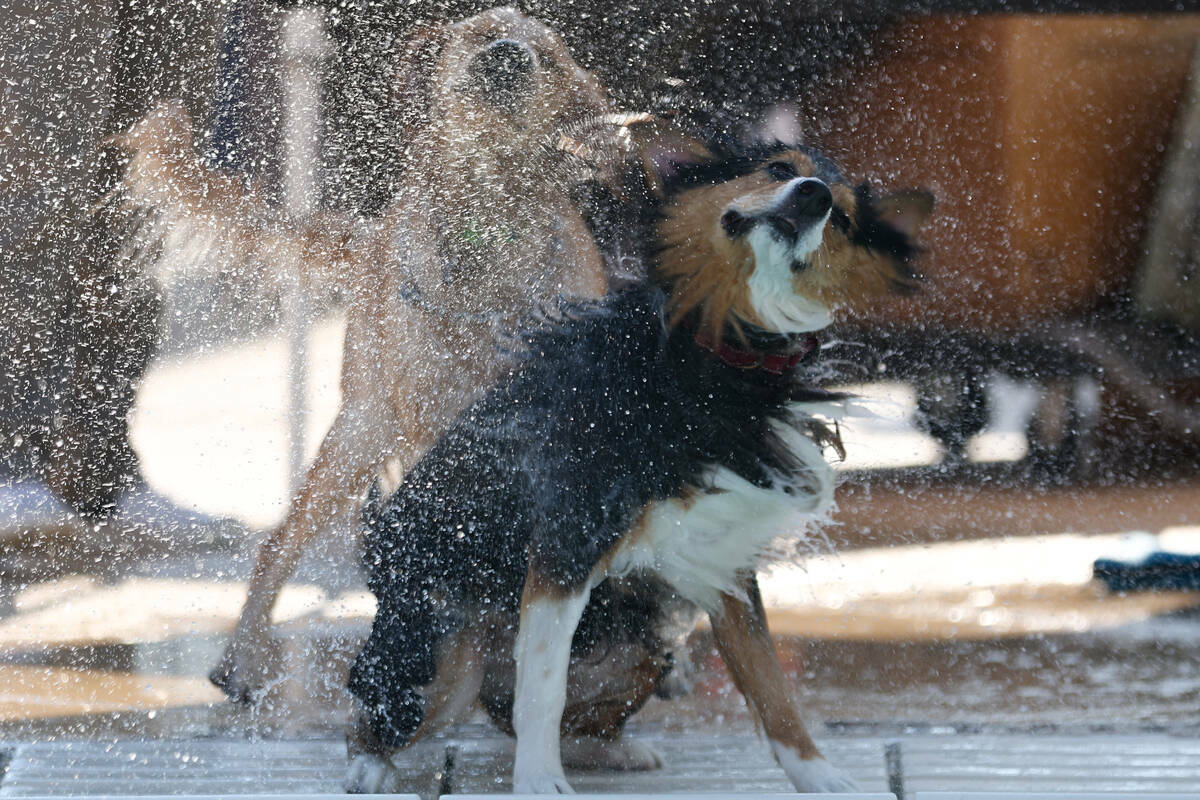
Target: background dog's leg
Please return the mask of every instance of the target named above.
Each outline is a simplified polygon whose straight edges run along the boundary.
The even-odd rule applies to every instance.
[[[857,790],[855,783],[824,758],[807,732],[794,703],[768,630],[756,576],[742,573],[738,581],[746,596],[746,600],[723,593],[721,613],[711,617],[717,647],[735,682],[763,730],[777,759],[798,792],[844,792]]]
[[[269,640],[270,615],[281,588],[294,571],[305,547],[333,522],[356,511],[363,493],[374,472],[389,451],[388,430],[393,427],[388,414],[380,412],[351,412],[344,406],[322,443],[300,492],[292,502],[285,520],[260,548],[252,572],[248,595],[234,632],[219,663],[210,674],[210,680],[236,701],[253,702],[266,684],[270,649]]]
[[[520,622],[515,646],[516,678],[513,712],[513,725],[517,740],[513,779],[514,793],[573,793],[563,773],[560,750],[560,727],[566,700],[567,677],[572,639],[588,599],[591,586],[585,585],[573,593],[544,581],[531,565],[527,577],[521,603]]]

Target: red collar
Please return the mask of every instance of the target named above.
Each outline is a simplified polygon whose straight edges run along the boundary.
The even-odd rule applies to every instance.
[[[712,353],[725,364],[740,369],[760,369],[773,375],[781,375],[792,370],[797,364],[819,347],[819,341],[815,334],[809,333],[797,342],[794,350],[781,353],[766,353],[758,350],[735,347],[724,341],[718,343],[698,330],[694,340],[700,347]]]

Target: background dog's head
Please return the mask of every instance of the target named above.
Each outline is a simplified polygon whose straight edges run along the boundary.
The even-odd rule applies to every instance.
[[[769,332],[788,334],[825,328],[838,308],[861,309],[885,294],[914,289],[919,276],[912,266],[917,230],[933,207],[933,196],[922,190],[907,190],[876,198],[866,183],[853,188],[830,160],[811,148],[773,143],[714,149],[693,140],[646,149],[645,160],[661,201],[659,275],[671,288],[672,322],[696,312],[701,325],[719,336],[728,326],[739,332],[746,323]]]
[[[455,23],[426,26],[413,33],[402,55],[394,97],[411,164],[425,163],[447,171],[457,169],[459,173],[431,177],[452,183],[462,177],[474,182],[493,178],[506,181],[527,180],[545,167],[544,158],[553,151],[558,134],[583,119],[605,113],[608,107],[607,96],[596,79],[576,63],[561,37],[543,23],[504,6],[484,12]]]

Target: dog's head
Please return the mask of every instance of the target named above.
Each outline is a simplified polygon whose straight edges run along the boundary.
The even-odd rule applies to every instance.
[[[662,250],[655,268],[671,292],[672,322],[696,312],[700,325],[719,335],[729,327],[740,332],[745,324],[770,332],[788,334],[825,328],[838,308],[860,309],[887,294],[914,290],[919,277],[912,265],[918,228],[932,209],[933,197],[923,190],[900,191],[877,199],[867,185],[851,186],[829,159],[809,147],[772,144],[716,149],[693,142],[648,152],[646,158],[661,199],[661,216],[657,227]]]
[[[464,162],[474,162],[472,168],[502,166],[511,174],[532,157],[551,149],[558,133],[581,120],[607,111],[607,97],[596,79],[576,63],[561,37],[547,26],[511,8],[501,6],[451,24],[426,26],[413,33],[401,58],[395,100],[405,135],[420,147],[437,147],[440,165],[458,157]]]

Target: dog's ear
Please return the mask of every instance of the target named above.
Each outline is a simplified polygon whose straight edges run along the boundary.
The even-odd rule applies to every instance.
[[[638,158],[643,175],[650,189],[659,199],[663,199],[683,168],[711,160],[714,156],[708,146],[698,138],[689,135],[661,118],[648,115],[640,115],[626,126]]]
[[[770,145],[778,143],[793,149],[804,142],[804,131],[800,112],[795,104],[788,102],[774,104],[767,110],[762,119],[752,130],[752,139]]]
[[[432,105],[432,90],[434,75],[441,52],[449,40],[449,26],[442,24],[424,24],[412,29],[402,48],[396,65],[391,97],[393,110],[398,119],[399,132],[406,138],[416,130],[429,124]]]
[[[164,150],[181,151],[192,146],[193,130],[192,120],[182,101],[176,99],[159,102],[143,117],[139,120],[125,133],[114,134],[101,141],[103,145],[120,147],[134,151],[157,153]]]
[[[905,236],[911,242],[915,241],[920,228],[932,211],[935,203],[934,195],[925,189],[906,189],[894,192],[877,200],[875,204],[879,220]]]
[[[865,244],[868,250],[885,258],[868,258],[868,271],[873,271],[881,281],[877,285],[876,294],[889,292],[904,295],[917,292],[923,276],[912,262],[921,250],[916,241],[921,226],[931,213],[934,205],[934,195],[923,189],[907,189],[894,192],[872,201],[868,187],[864,184],[858,190],[860,201],[869,204],[869,212],[863,222],[864,226],[859,232],[860,244]]]

